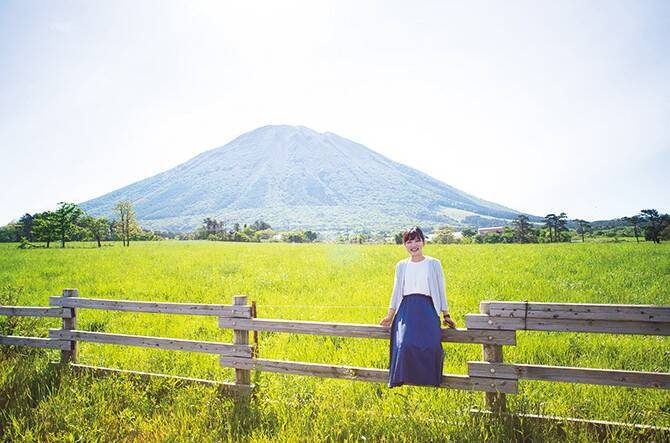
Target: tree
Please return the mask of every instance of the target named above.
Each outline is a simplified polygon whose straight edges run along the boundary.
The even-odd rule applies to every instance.
[[[394,240],[396,244],[403,244],[403,236],[404,232],[399,232],[394,235]]]
[[[561,234],[568,231],[567,224],[567,216],[565,212],[561,212],[558,216],[552,213],[549,214],[544,217],[545,223],[544,227],[548,228],[549,232],[550,242],[557,242],[565,240],[565,236]]]
[[[15,222],[11,222],[6,225],[0,229],[0,241],[5,242],[19,242],[21,239],[21,225]]]
[[[304,232],[304,236],[308,242],[313,242],[317,239],[318,235],[316,232],[309,230]]]
[[[531,240],[532,228],[528,216],[520,213],[512,223],[514,230],[516,241],[520,243],[529,243]]]
[[[574,221],[579,224],[576,230],[579,235],[580,233],[583,243],[585,240],[585,233],[590,231],[591,230],[591,226],[587,221],[580,219],[575,219]]]
[[[217,235],[225,232],[225,221],[219,221],[215,219],[207,217],[203,221],[204,226],[206,233],[206,237],[213,235]]]
[[[132,203],[130,200],[122,200],[117,203],[114,208],[118,215],[118,219],[115,224],[115,228],[122,239],[124,246],[129,246],[131,236],[139,231],[140,229],[136,219]]]
[[[33,232],[34,216],[28,213],[26,213],[19,219],[19,223],[21,227],[21,232],[22,236],[30,242],[34,241],[33,240]]]
[[[666,219],[664,223],[663,224],[663,228],[659,234],[659,238],[663,240],[670,240],[670,216],[666,215]]]
[[[101,240],[105,238],[109,233],[109,220],[106,218],[98,218],[91,216],[85,216],[82,221],[82,226],[90,231],[93,237],[97,242],[98,247],[101,247]]]
[[[478,233],[477,229],[471,227],[467,227],[462,230],[462,235],[465,237],[471,238],[476,236]]]
[[[670,225],[670,214],[659,214],[657,210],[653,209],[643,209],[640,215],[644,223],[645,231],[645,239],[653,241],[656,243],[660,243],[665,237],[665,230],[668,225]]]
[[[56,233],[61,242],[61,247],[65,248],[65,243],[75,231],[79,220],[83,214],[83,210],[73,203],[59,202],[60,207],[53,213],[56,226]]]
[[[46,242],[46,248],[49,248],[51,242],[57,238],[57,224],[54,212],[48,211],[47,211],[34,215],[33,224],[33,231],[37,240]]]
[[[556,219],[556,223],[554,229],[555,234],[556,238],[556,241],[564,241],[567,239],[561,234],[564,232],[568,232],[567,224],[568,218],[566,212],[561,212]],[[569,239],[569,235],[567,238]]]
[[[628,224],[633,226],[634,230],[634,234],[636,239],[636,242],[639,243],[639,229],[641,225],[642,227],[643,222],[643,218],[639,215],[633,215],[635,216],[627,217],[623,217],[623,220],[627,222]]]
[[[251,226],[254,232],[257,231],[272,229],[272,227],[267,223],[262,220],[256,220]]]
[[[435,231],[433,236],[431,240],[435,243],[442,244],[448,244],[456,242],[453,231],[450,227],[446,226],[441,226]]]
[[[548,214],[544,217],[545,224],[544,225],[548,230],[549,234],[550,242],[554,242],[554,235],[553,230],[556,225],[557,221],[557,217],[555,214],[552,213]]]

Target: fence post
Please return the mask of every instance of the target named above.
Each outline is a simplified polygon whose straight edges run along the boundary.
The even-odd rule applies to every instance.
[[[76,308],[63,308],[62,327],[63,330],[76,330]],[[77,343],[74,339],[69,342],[69,350],[61,350],[61,364],[76,363],[77,361]],[[78,290],[76,289],[63,289],[62,293],[62,297],[78,297]]]
[[[251,371],[247,369],[235,369],[236,377],[236,385],[242,385],[249,386],[251,383]],[[249,345],[249,332],[245,330],[239,330],[233,329],[233,343],[237,345]],[[237,295],[233,297],[233,305],[247,305],[247,295]]]
[[[495,413],[501,413],[506,411],[506,397],[505,393],[487,392],[485,394],[485,402],[487,409]],[[492,363],[499,363],[503,362],[503,346],[496,344],[482,344],[483,354],[483,360]],[[480,305],[480,313],[488,315],[490,314],[488,303],[481,302]]]

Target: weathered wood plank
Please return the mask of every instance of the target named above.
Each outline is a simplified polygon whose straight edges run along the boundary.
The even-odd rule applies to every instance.
[[[390,328],[374,325],[286,320],[268,319],[233,319],[221,318],[218,325],[222,328],[229,328],[253,331],[269,331],[302,334],[334,336],[365,338],[390,339]],[[514,331],[489,331],[445,328],[442,332],[442,341],[456,343],[516,345],[516,335]]]
[[[466,320],[466,327],[468,330],[472,329],[495,330],[521,330],[526,329],[524,318],[515,318],[493,317],[483,314],[466,314],[465,318]]]
[[[174,380],[178,386],[198,384],[214,387],[225,394],[234,396],[241,395],[249,395],[253,389],[255,385],[238,385],[233,383],[186,377],[155,373],[101,367],[79,364],[72,364],[68,366],[75,372],[86,373],[90,373],[100,377],[113,376],[121,375],[126,376],[136,377],[144,381],[155,378]]]
[[[71,308],[67,307],[62,309],[63,313],[62,320],[62,330],[77,330],[77,325],[76,308]],[[60,357],[61,364],[77,363],[78,345],[76,341],[69,341],[67,349],[61,351],[61,359]],[[62,298],[69,300],[78,297],[78,290],[75,288],[68,288],[62,290]]]
[[[50,297],[49,300],[51,306],[71,307],[132,312],[172,314],[216,316],[221,317],[249,318],[251,315],[251,306],[238,306],[218,304],[201,304],[183,303],[116,300],[85,298],[76,298]]]
[[[506,398],[504,394],[497,392],[485,392],[485,404],[490,410],[495,411],[502,412],[506,410]],[[482,347],[482,351],[483,359],[488,362],[499,363],[503,362],[503,347],[500,345],[484,344]],[[491,377],[491,375],[485,375],[485,377]]]
[[[506,411],[506,395],[498,392],[485,392],[485,405],[491,410],[500,413]],[[501,363],[503,360],[503,349],[502,345],[490,344],[482,344],[482,357],[486,362],[495,363]],[[480,304],[480,314],[489,314],[489,307],[485,304]]]
[[[580,320],[531,319],[526,320],[526,329],[531,330],[553,331],[564,332],[584,332],[603,333],[624,334],[647,335],[658,335],[665,336],[670,335],[670,323],[635,322],[631,321]]]
[[[530,330],[564,332],[579,332],[648,335],[658,335],[665,336],[670,335],[670,323],[660,322],[610,321],[602,320],[584,320],[521,318],[494,317],[481,314],[466,314],[466,326],[473,329],[496,330]]]
[[[670,322],[670,306],[662,305],[621,305],[565,303],[517,302],[487,302],[489,307],[489,315],[493,316],[523,318],[587,319],[596,320],[611,320],[657,322]]]
[[[467,361],[468,369],[468,375],[472,376],[511,379],[515,380],[519,378],[517,372],[516,365],[507,363],[479,361]]]
[[[251,357],[252,347],[247,345],[237,345],[215,342],[198,341],[168,338],[94,332],[82,331],[78,330],[66,331],[58,329],[49,329],[49,336],[53,338],[76,341],[145,347],[170,350],[175,350],[208,353],[242,357]]]
[[[475,362],[468,362],[468,375],[482,377],[482,376],[511,379],[522,379],[602,385],[670,389],[670,373],[665,373],[601,369],[571,367],[536,365]]]
[[[19,316],[42,317],[62,318],[64,314],[63,309],[60,308],[46,307],[18,306],[0,306],[0,315],[9,316]],[[66,315],[70,312],[66,313]]]
[[[56,339],[31,337],[17,336],[10,336],[0,335],[0,345],[22,346],[53,349],[65,350],[69,349],[69,342]]]
[[[346,379],[369,382],[388,383],[389,371],[384,369],[367,368],[287,361],[264,359],[248,359],[229,357],[220,357],[221,366],[243,369],[254,369],[263,371],[299,375]],[[460,375],[443,375],[441,387],[476,391],[517,393],[517,384],[515,380],[499,379],[484,377],[472,377]]]
[[[249,345],[249,330],[234,329],[233,334],[233,343],[236,345]],[[250,370],[241,369],[235,368],[236,378],[236,384],[241,385],[250,385],[251,375]],[[247,305],[247,296],[243,295],[238,295],[233,297],[233,305]]]

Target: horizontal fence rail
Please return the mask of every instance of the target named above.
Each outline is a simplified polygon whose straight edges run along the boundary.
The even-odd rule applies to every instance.
[[[219,318],[219,324],[220,328],[232,328],[249,331],[281,332],[301,334],[380,339],[390,339],[390,327],[386,327],[374,325],[287,320],[267,319],[256,318],[252,319],[241,319]],[[516,331],[482,331],[462,329],[442,329],[442,341],[456,343],[516,345]]]
[[[482,305],[488,305],[489,316],[515,318],[533,318],[574,320],[593,320],[663,322],[670,322],[670,307],[651,305],[612,305],[569,303],[516,302],[482,302]]]
[[[5,316],[17,316],[40,317],[47,317],[60,318],[69,315],[69,311],[65,312],[62,308],[44,307],[4,306],[0,306],[0,315]]]
[[[191,315],[199,315],[223,317],[251,317],[251,306],[241,306],[214,304],[199,304],[183,303],[116,300],[72,297],[58,297],[54,296],[49,298],[50,305],[72,308],[81,308],[146,313],[176,314]]]
[[[154,337],[131,335],[73,330],[50,329],[49,334],[50,338],[73,341],[144,347],[159,349],[185,351],[207,353],[245,357],[251,357],[252,353],[252,347],[248,346],[228,344],[216,342],[198,341],[170,338]]]
[[[670,322],[623,321],[619,320],[601,320],[549,318],[530,318],[500,317],[483,314],[466,314],[466,327],[470,329],[493,330],[528,330],[562,332],[577,332],[623,334],[652,335],[666,336],[670,335]]]
[[[0,335],[0,345],[21,346],[52,349],[58,349],[62,350],[69,349],[69,342],[56,339],[46,338]]]
[[[220,357],[221,366],[239,369],[255,369],[270,372],[298,375],[345,379],[370,382],[387,383],[389,378],[389,371],[384,369],[344,366],[254,358],[250,359],[227,357]],[[496,392],[517,393],[517,387],[516,380],[484,377],[473,377],[462,375],[443,375],[440,387],[489,392]]]
[[[670,389],[670,373],[664,373],[587,368],[537,365],[477,362],[468,362],[468,373],[472,376],[494,376],[500,378],[536,380],[617,386],[638,387],[666,389]]]

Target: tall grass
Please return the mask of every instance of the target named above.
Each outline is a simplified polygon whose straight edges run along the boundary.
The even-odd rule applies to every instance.
[[[520,434],[474,422],[467,412],[472,407],[483,407],[483,394],[453,390],[412,387],[390,389],[377,384],[263,373],[252,375],[257,386],[256,398],[243,407],[204,387],[174,387],[167,380],[141,384],[125,378],[97,379],[55,372],[46,363],[57,358],[55,351],[2,350],[2,401],[0,420],[5,439],[63,439],[86,435],[90,439],[214,440],[242,438],[252,440],[390,439],[471,441],[484,439],[504,441],[514,435],[532,440],[557,435],[525,424]],[[259,317],[377,324],[388,306],[395,262],[406,256],[402,247],[389,245],[305,245],[196,242],[162,242],[95,248],[82,244],[66,249],[18,250],[15,245],[0,245],[0,286],[3,297],[19,293],[18,304],[45,305],[65,287],[77,287],[81,297],[216,303],[231,303],[233,294],[245,294],[257,302]],[[670,304],[670,247],[665,244],[585,244],[547,245],[429,245],[424,252],[441,260],[446,276],[450,311],[461,327],[466,313],[477,312],[481,299],[571,302]],[[666,337],[618,336],[599,334],[521,332],[516,347],[505,347],[505,360],[511,362],[670,372],[670,340]],[[509,409],[516,411],[670,426],[670,398],[663,390],[608,387],[523,381],[518,395],[508,395]],[[388,342],[381,340],[260,333],[260,357],[384,368],[388,365]],[[234,379],[232,370],[219,368],[216,356],[82,343],[78,354],[81,363],[228,381]],[[78,310],[78,329],[231,342],[232,332],[218,329],[215,318]],[[465,374],[467,360],[481,360],[481,345],[446,344],[445,372]],[[45,337],[48,327],[58,327],[58,319],[23,326]],[[592,436],[574,428],[571,439],[588,441]]]

